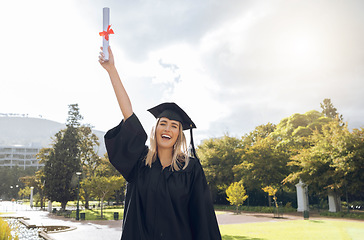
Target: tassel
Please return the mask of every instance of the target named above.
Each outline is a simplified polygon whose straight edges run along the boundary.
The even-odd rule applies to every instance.
[[[189,156],[195,158],[199,160],[197,156],[196,151],[194,146],[193,135],[192,129],[193,129],[191,125],[190,132],[190,137],[191,139],[189,149]]]

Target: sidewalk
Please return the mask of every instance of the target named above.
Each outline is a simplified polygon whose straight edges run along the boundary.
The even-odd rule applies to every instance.
[[[121,230],[122,220],[108,220],[89,221],[87,220],[79,221],[61,216],[56,216],[45,211],[30,210],[30,208],[26,209],[17,209],[13,212],[9,212],[9,214],[1,215],[4,216],[23,217],[27,218],[26,222],[29,224],[39,226],[66,226],[71,227],[72,230],[62,232],[48,233],[48,236],[55,240],[67,240],[74,239],[97,240],[104,239],[117,240],[121,238]],[[229,212],[216,214],[219,225],[244,223],[265,222],[275,222],[295,220],[300,220],[304,217],[300,215],[284,215],[283,218],[273,218],[273,214],[255,213],[244,213],[237,215]]]
[[[79,221],[61,216],[56,216],[45,211],[28,210],[26,211],[18,211],[14,213],[10,213],[2,216],[24,217],[27,218],[26,222],[31,225],[42,226],[69,226],[72,230],[62,232],[48,233],[48,236],[55,240],[85,239],[86,240],[98,240],[103,239],[118,240],[121,236],[121,230],[122,220],[115,221],[113,220],[86,221],[88,220]],[[243,213],[239,215],[236,215],[232,213],[225,213],[223,214],[218,214],[217,217],[219,225],[243,223],[262,222],[272,222],[293,220],[298,219],[302,219],[302,217],[291,216],[287,216],[281,219],[273,218],[271,214],[263,214]]]
[[[114,239],[116,240],[120,239],[121,235],[121,229],[122,221],[120,220],[117,221],[113,220],[107,221],[103,220],[97,221],[79,221],[61,216],[55,216],[45,211],[27,210],[29,211],[20,211],[13,213],[5,214],[1,216],[5,217],[9,216],[16,217],[22,217],[26,218],[26,222],[31,225],[42,226],[66,226],[71,227],[71,230],[61,232],[51,233],[47,233],[49,237],[55,240],[85,239],[86,240]]]

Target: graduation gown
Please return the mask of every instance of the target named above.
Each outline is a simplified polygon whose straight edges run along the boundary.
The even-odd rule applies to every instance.
[[[123,223],[122,240],[144,240],[155,239],[178,240],[213,240],[221,238],[206,179],[200,162],[192,157],[186,169],[172,172],[169,167],[163,168],[158,158],[150,167],[145,165],[145,157],[149,148],[145,145],[147,136],[135,113],[134,114],[124,122],[124,120],[117,126],[106,133],[105,142],[110,162],[123,176],[127,182],[127,190],[125,203]]]

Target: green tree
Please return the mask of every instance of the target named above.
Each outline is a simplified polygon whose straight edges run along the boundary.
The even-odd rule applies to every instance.
[[[26,186],[26,187],[19,189],[18,194],[18,195],[20,199],[25,198],[29,198],[31,191],[30,187]]]
[[[238,182],[233,182],[226,190],[227,199],[230,203],[231,205],[235,205],[236,207],[236,213],[240,212],[238,210],[238,209],[244,202],[249,196],[247,195],[242,181]]]
[[[0,166],[0,198],[7,199],[16,198],[19,189],[24,188],[25,185],[20,181],[21,178],[25,176],[34,174],[37,168],[33,167],[23,168],[18,166],[14,167],[6,167],[2,166],[1,168]],[[10,187],[13,186],[13,188]]]
[[[362,131],[356,130],[353,134],[344,126],[337,121],[331,121],[323,127],[321,132],[316,130],[309,138],[311,148],[302,149],[298,154],[292,157],[291,165],[297,166],[299,170],[290,174],[283,182],[296,182],[301,178],[305,183],[310,185],[310,191],[326,195],[328,190],[342,196],[346,191],[355,194],[356,191],[363,192],[363,172],[362,167],[364,163],[363,158],[363,135]]]
[[[77,128],[78,127],[82,124],[79,122],[83,120],[83,116],[80,113],[79,109],[78,104],[71,104],[67,106],[69,107],[68,113],[68,116],[66,124],[67,127]]]
[[[287,166],[289,159],[289,155],[284,151],[276,147],[278,142],[270,137],[266,137],[266,138],[258,140],[254,145],[250,147],[246,147],[241,159],[241,163],[234,167],[234,171],[237,179],[241,179],[245,184],[248,191],[254,191],[258,190],[261,191],[261,188],[268,185],[274,185],[281,182],[282,180],[286,178],[289,173],[289,169]],[[268,198],[268,203],[270,207],[270,201]]]
[[[92,131],[92,127],[87,125],[83,125],[78,128],[80,139],[79,144],[80,154],[80,158],[82,166],[83,172],[83,178],[89,178],[95,174],[96,169],[100,163],[100,158],[95,151],[95,147],[99,145],[98,138]],[[85,208],[89,209],[89,201],[90,195],[88,189],[84,189],[84,193],[83,197],[85,201]]]
[[[79,144],[80,139],[78,129],[80,125],[79,120],[83,119],[79,113],[78,104],[71,104],[69,107],[69,115],[66,124],[67,128],[58,132],[55,136],[53,147],[52,151],[49,152],[49,155],[44,167],[44,180],[45,182],[44,189],[47,196],[50,200],[60,202],[63,210],[65,209],[67,202],[75,198],[75,194],[76,184],[72,184],[72,179],[75,179],[76,173],[77,171],[81,171]]]
[[[82,183],[82,187],[85,188],[91,189],[90,194],[91,192],[91,196],[98,198],[101,202],[101,218],[103,218],[103,204],[104,200],[108,200],[114,193],[117,190],[123,185],[125,185],[125,181],[123,177],[121,176],[113,176],[109,177],[101,176],[94,175],[96,176],[86,179],[84,179]]]
[[[226,195],[225,191],[228,186],[234,181],[234,176],[232,168],[240,162],[241,156],[242,145],[241,144],[241,140],[226,135],[220,138],[213,138],[203,141],[201,145],[199,145],[198,150],[198,155],[200,159],[205,172],[207,181],[211,190],[213,201],[220,203],[224,203],[226,200]]]
[[[268,194],[271,198],[272,196],[275,203],[275,207],[278,208],[278,206],[276,194],[278,190],[278,189],[271,186],[267,186],[261,189],[263,190],[263,191],[267,193],[268,193]]]
[[[41,168],[34,174],[25,176],[26,177],[21,177],[19,180],[27,186],[30,187],[34,187],[34,193],[39,195],[41,209],[42,208],[44,207],[44,197],[45,199],[44,192],[44,187],[45,183],[44,176],[44,170],[45,169]],[[39,161],[40,164],[46,163],[46,162],[49,158],[50,153],[52,150],[52,148],[42,148],[36,156],[36,157]]]
[[[260,125],[256,127],[255,128],[254,130],[247,134],[242,138],[244,147],[249,147],[253,145],[257,142],[267,137],[276,130],[276,125],[271,123],[267,123],[267,124]]]
[[[364,128],[359,129],[353,129],[352,136],[352,142],[348,150],[354,152],[353,156],[347,164],[341,166],[345,169],[347,169],[347,173],[345,176],[345,182],[348,193],[357,199],[364,199],[364,141]]]
[[[322,109],[322,113],[327,117],[334,119],[338,118],[341,121],[343,121],[343,116],[337,112],[337,110],[333,105],[331,101],[332,100],[327,98],[323,100],[323,103],[320,103],[320,105]]]
[[[279,140],[278,146],[288,152],[293,155],[296,154],[297,150],[304,148],[309,147],[309,143],[307,142],[307,138],[312,134],[314,130],[321,130],[322,126],[333,120],[326,117],[321,113],[315,110],[307,112],[303,114],[296,113],[287,118],[283,118],[277,126],[275,130],[271,135],[274,139]]]

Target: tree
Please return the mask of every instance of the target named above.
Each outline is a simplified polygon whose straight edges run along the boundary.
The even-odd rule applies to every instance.
[[[290,154],[296,154],[298,150],[304,148],[309,147],[309,143],[307,142],[307,138],[312,134],[315,129],[321,131],[322,126],[333,120],[326,117],[321,113],[317,111],[313,110],[307,112],[303,114],[296,113],[287,118],[283,118],[277,126],[275,130],[270,136],[279,141],[277,146],[285,150]]]
[[[9,167],[1,166],[0,169],[0,198],[4,199],[15,198],[18,194],[18,190],[22,188],[24,188],[25,185],[20,181],[21,178],[25,176],[34,174],[37,168],[33,167],[23,168],[18,166],[14,167]],[[13,188],[10,187],[13,186]]]
[[[212,197],[215,202],[222,203],[226,202],[226,195],[225,191],[228,186],[234,181],[234,176],[232,168],[241,161],[241,149],[242,151],[241,140],[226,135],[220,138],[213,138],[203,141],[201,145],[198,148],[198,156],[199,156],[206,175],[206,178],[212,193]]]
[[[94,175],[96,176],[86,179],[84,179],[82,183],[82,187],[85,188],[91,189],[91,195],[100,199],[101,203],[101,218],[103,218],[103,202],[112,196],[116,190],[117,190],[123,185],[125,185],[125,181],[123,177],[121,176],[112,176],[110,177],[100,176]]]
[[[338,195],[342,195],[347,191],[350,193],[355,194],[359,192],[363,193],[363,171],[362,167],[364,163],[363,152],[362,148],[364,147],[363,142],[364,136],[362,131],[356,130],[352,135],[347,128],[337,121],[331,121],[323,127],[321,132],[316,130],[309,138],[311,148],[302,149],[298,154],[292,157],[292,161],[288,164],[298,166],[299,170],[290,174],[283,182],[293,182],[302,179],[305,183],[310,185],[310,191],[326,195],[328,190]]]
[[[276,147],[278,142],[270,137],[262,139],[258,140],[253,146],[246,148],[242,156],[241,163],[235,166],[233,170],[234,170],[237,179],[241,179],[246,185],[248,192],[253,191],[259,190],[260,192],[263,186],[279,184],[289,173],[289,168],[287,167],[287,163],[289,160],[289,155],[284,151]],[[268,203],[270,207],[270,201],[268,198]]]
[[[83,119],[79,113],[78,104],[71,104],[69,107],[69,115],[66,124],[67,128],[58,132],[55,136],[53,147],[50,152],[44,167],[44,178],[45,184],[44,189],[47,196],[50,200],[60,202],[63,210],[65,209],[67,202],[75,198],[76,183],[75,185],[76,172],[81,171],[79,144],[80,138],[78,132],[78,128],[80,125],[79,120]],[[72,179],[74,179],[73,185],[72,183]]]
[[[327,117],[334,119],[338,118],[338,120],[343,121],[343,116],[337,112],[337,110],[333,105],[331,101],[331,99],[327,99],[327,98],[323,100],[323,103],[320,103],[320,105],[322,109],[322,113]]]
[[[92,127],[87,125],[83,125],[78,128],[80,139],[79,144],[80,154],[80,158],[82,166],[83,172],[83,178],[89,178],[95,174],[96,169],[100,163],[100,158],[95,151],[95,147],[99,145],[98,138],[92,131]],[[89,199],[90,195],[88,189],[83,189],[84,191],[85,208],[88,209],[89,207]]]
[[[242,181],[238,182],[235,182],[230,185],[226,190],[227,199],[230,203],[231,205],[235,205],[236,207],[236,213],[238,213],[238,209],[240,205],[241,206],[248,197],[248,195],[246,195],[246,192]]]
[[[68,104],[69,109],[68,112],[68,116],[66,126],[69,127],[77,128],[78,127],[81,125],[80,121],[83,120],[83,116],[80,114],[78,104],[70,104],[69,106]]]
[[[28,198],[30,195],[31,191],[30,187],[26,186],[26,187],[19,189],[18,194],[19,198]]]
[[[257,142],[267,137],[276,130],[276,125],[271,123],[268,123],[264,125],[260,125],[256,127],[255,128],[255,129],[248,134],[247,134],[242,138],[243,142],[243,146],[246,147],[252,146]]]
[[[267,186],[261,189],[265,192],[268,193],[268,194],[271,198],[272,196],[275,203],[275,207],[278,208],[278,206],[276,194],[278,190],[278,189],[275,188],[271,186]]]

